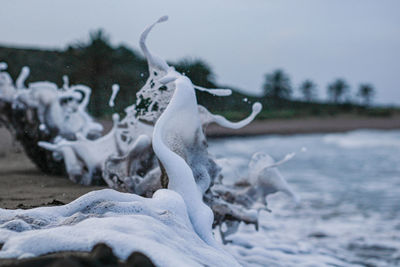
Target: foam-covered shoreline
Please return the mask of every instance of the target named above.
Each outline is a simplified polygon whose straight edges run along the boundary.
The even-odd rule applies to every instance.
[[[26,210],[8,210],[0,209],[0,243],[4,243],[0,253],[0,258],[24,258],[38,256],[53,252],[70,251],[90,251],[97,244],[103,242],[110,246],[114,251],[118,258],[125,260],[133,252],[138,251],[148,255],[157,266],[197,266],[212,265],[218,262],[220,266],[238,266],[237,262],[227,253],[220,249],[208,245],[195,233],[188,216],[185,203],[180,195],[170,190],[158,190],[151,199],[138,196],[134,194],[122,193],[109,189],[91,192],[66,205],[57,207],[43,207]]]

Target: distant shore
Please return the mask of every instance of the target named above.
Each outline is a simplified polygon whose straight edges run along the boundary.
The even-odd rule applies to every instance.
[[[245,127],[237,130],[224,128],[214,124],[208,125],[206,132],[207,136],[211,138],[231,137],[240,136],[249,136],[275,134],[280,135],[324,133],[344,132],[363,129],[388,130],[400,129],[400,114],[397,113],[389,117],[369,117],[350,115],[340,115],[332,117],[309,117],[285,119],[279,119],[257,120]],[[0,128],[0,157],[10,151],[12,139],[8,131],[4,128]],[[112,127],[112,120],[100,120],[104,127],[103,134],[107,133]]]
[[[309,117],[285,119],[279,119],[257,120],[245,127],[237,130],[224,128],[214,124],[208,126],[206,131],[207,137],[213,138],[243,136],[249,136],[275,134],[287,135],[298,134],[327,133],[344,132],[362,129],[391,130],[396,129],[400,129],[400,114],[395,114],[389,117],[369,117],[350,115],[341,115],[330,117]],[[108,132],[112,126],[112,121],[101,120],[104,127],[104,132]]]
[[[365,117],[350,115],[343,115],[332,117],[310,117],[291,119],[275,119],[255,121],[249,125],[241,129],[236,130],[223,128],[214,124],[208,126],[207,131],[207,136],[213,138],[222,137],[245,136],[276,134],[288,135],[295,134],[326,133],[337,132],[344,132],[362,129],[368,129],[387,130],[400,129],[400,114],[397,114],[390,117]]]

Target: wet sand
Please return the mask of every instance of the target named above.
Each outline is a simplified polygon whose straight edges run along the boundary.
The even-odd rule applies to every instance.
[[[70,202],[82,195],[93,190],[103,189],[103,187],[95,186],[84,186],[75,184],[65,177],[59,176],[51,176],[41,173],[23,152],[15,152],[15,148],[11,147],[11,138],[8,132],[4,128],[0,128],[0,143],[1,147],[0,158],[0,208],[16,209],[17,208],[29,208],[41,206],[58,205]]]

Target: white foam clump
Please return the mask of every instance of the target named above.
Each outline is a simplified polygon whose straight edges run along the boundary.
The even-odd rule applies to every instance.
[[[54,152],[61,153],[63,156],[66,167],[71,180],[76,180],[75,176],[83,176],[79,182],[85,185],[91,185],[95,172],[101,170],[104,163],[109,155],[117,152],[117,147],[115,135],[116,127],[119,121],[119,115],[114,113],[113,118],[114,125],[110,132],[100,138],[93,140],[87,139],[84,135],[77,133],[78,140],[74,141],[70,141],[63,139],[56,143],[51,143],[42,141],[38,142],[39,146]],[[83,167],[78,159],[81,159],[89,172],[85,175],[83,173]]]
[[[90,100],[91,90],[89,87],[82,85],[69,86],[68,78],[64,75],[64,86],[60,91],[56,84],[47,81],[33,82],[29,84],[28,88],[25,88],[24,83],[30,71],[28,67],[24,67],[16,82],[17,90],[13,90],[13,101],[15,105],[22,105],[25,109],[36,108],[39,121],[43,124],[42,129],[57,129],[58,136],[69,136],[74,135],[78,132],[86,136],[90,134],[99,135],[103,129],[101,124],[94,122],[93,118],[85,111]]]
[[[31,257],[59,251],[90,251],[93,246],[101,241],[108,244],[119,258],[126,259],[133,251],[140,251],[147,255],[158,266],[216,266],[238,266],[237,262],[226,253],[206,244],[194,232],[186,211],[187,207],[179,194],[167,189],[158,190],[152,198],[144,198],[134,194],[122,193],[110,189],[106,189],[89,193],[66,205],[55,207],[44,207],[27,210],[10,210],[0,209],[0,242],[5,244],[0,252],[0,258],[18,258]]]

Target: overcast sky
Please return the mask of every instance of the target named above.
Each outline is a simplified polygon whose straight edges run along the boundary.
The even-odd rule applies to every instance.
[[[230,84],[251,93],[260,93],[265,74],[281,67],[288,72],[296,89],[301,81],[307,78],[314,80],[319,86],[319,98],[326,98],[326,85],[336,78],[343,77],[350,83],[354,94],[359,83],[368,82],[374,84],[377,90],[376,102],[386,104],[395,103],[400,104],[400,0],[394,0],[240,0],[154,1],[68,0],[2,0],[0,11],[0,44],[14,45],[27,47],[62,48],[77,40],[85,40],[90,30],[102,28],[110,35],[113,44],[124,44],[137,49],[139,36],[144,27],[162,15],[169,15],[170,20],[156,28],[149,37],[148,44],[151,49],[168,60],[174,60],[184,57],[202,58],[210,64],[217,75],[217,81],[221,84]]]

